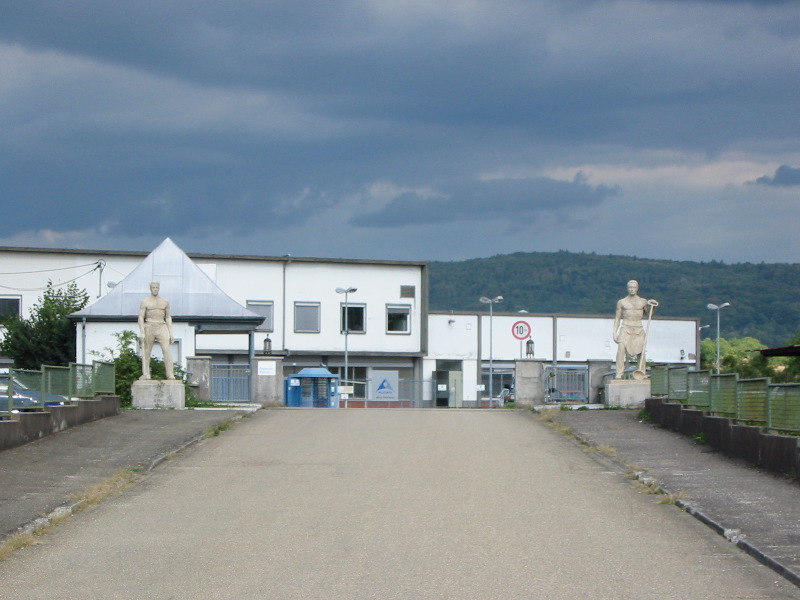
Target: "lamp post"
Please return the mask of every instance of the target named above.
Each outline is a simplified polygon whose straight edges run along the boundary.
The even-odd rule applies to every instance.
[[[720,375],[720,314],[721,310],[730,306],[730,302],[726,302],[719,305],[717,305],[710,303],[706,306],[709,310],[716,311],[717,325],[716,356],[716,373]]]
[[[345,337],[344,360],[344,376],[341,383],[346,383],[348,375],[348,348],[349,324],[348,295],[357,291],[357,288],[351,286],[346,288],[338,287],[335,289],[336,293],[344,294],[345,298],[344,305],[344,333]]]
[[[490,369],[489,378],[489,407],[491,407],[493,396],[493,305],[502,301],[504,296],[497,296],[493,298],[483,297],[480,298],[480,303],[489,304],[490,316],[490,325],[489,358]]]

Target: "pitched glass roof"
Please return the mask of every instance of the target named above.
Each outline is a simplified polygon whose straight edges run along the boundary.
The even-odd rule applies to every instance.
[[[160,286],[159,295],[169,301],[173,320],[202,323],[204,328],[225,329],[237,328],[254,329],[263,321],[263,317],[245,308],[231,298],[168,237],[137,267],[107,294],[82,310],[70,315],[72,319],[103,320],[129,320],[137,317],[142,299],[149,295],[151,282],[158,282]]]

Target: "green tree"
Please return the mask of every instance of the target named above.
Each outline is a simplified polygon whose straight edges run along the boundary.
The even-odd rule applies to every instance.
[[[85,307],[88,302],[88,294],[74,283],[57,289],[49,280],[43,295],[33,307],[27,319],[16,316],[9,317],[4,323],[6,333],[0,345],[0,353],[12,358],[15,367],[22,369],[39,369],[41,365],[64,366],[75,360],[76,329],[74,323],[68,319],[68,315]]]
[[[721,373],[736,373],[742,379],[757,378],[769,378],[774,383],[787,383],[800,381],[800,357],[764,357],[758,351],[767,347],[757,339],[750,337],[741,338],[720,339]],[[704,339],[701,343],[701,368],[716,370],[716,340]],[[800,332],[794,339],[790,344],[800,343]]]

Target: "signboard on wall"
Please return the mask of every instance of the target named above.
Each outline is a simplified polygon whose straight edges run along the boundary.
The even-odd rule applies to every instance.
[[[399,400],[399,372],[387,370],[372,370],[370,397],[375,400],[394,401]]]
[[[267,361],[261,360],[263,361],[257,361],[258,366],[257,371],[258,376],[276,376],[276,362],[272,360]]]

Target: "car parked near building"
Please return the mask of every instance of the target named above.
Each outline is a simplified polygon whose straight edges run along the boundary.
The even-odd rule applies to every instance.
[[[54,406],[69,404],[69,399],[65,396],[54,394],[44,394],[44,399],[41,391],[29,388],[16,379],[14,379],[11,385],[11,406],[12,412],[24,412],[40,410],[47,406]],[[4,412],[8,412],[9,382],[10,378],[8,372],[0,374],[0,411]]]

